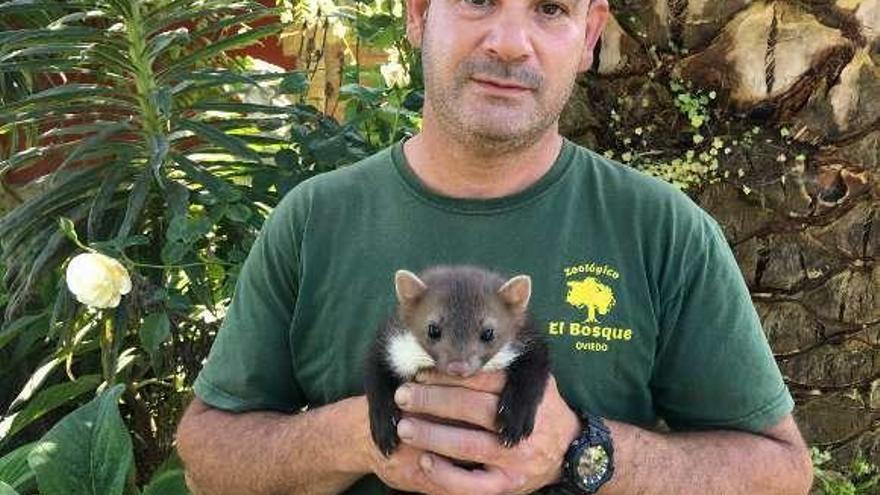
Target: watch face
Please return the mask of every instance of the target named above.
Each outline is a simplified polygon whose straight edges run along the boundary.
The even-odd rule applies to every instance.
[[[610,460],[606,451],[602,446],[591,446],[584,449],[578,461],[576,470],[578,475],[585,485],[590,486],[594,486],[602,480],[608,471]]]

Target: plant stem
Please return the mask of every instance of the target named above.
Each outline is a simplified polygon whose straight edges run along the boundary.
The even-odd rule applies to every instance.
[[[115,382],[116,354],[114,343],[114,328],[112,316],[106,316],[104,322],[104,326],[103,330],[100,334],[100,343],[102,367],[103,376],[108,388]]]
[[[165,265],[161,265],[142,263],[136,262],[125,256],[126,261],[132,265],[138,267],[159,269],[172,268],[182,268],[214,265],[231,266],[235,266],[235,263],[230,263],[218,261],[207,261],[200,263],[177,264]]]
[[[146,52],[146,35],[143,30],[143,21],[140,10],[141,2],[130,2],[132,18],[126,20],[126,32],[129,44],[129,55],[134,71],[134,80],[137,92],[136,98],[140,107],[143,123],[144,139],[149,142],[149,136],[161,134],[162,130],[160,118],[153,100],[157,92],[156,79]]]

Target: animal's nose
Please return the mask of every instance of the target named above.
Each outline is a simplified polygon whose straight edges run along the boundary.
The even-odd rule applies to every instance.
[[[452,361],[447,364],[446,369],[446,373],[453,376],[465,377],[472,374],[472,370],[466,361]]]

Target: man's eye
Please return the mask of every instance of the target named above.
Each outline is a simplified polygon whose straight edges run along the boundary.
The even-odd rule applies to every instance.
[[[565,11],[560,5],[553,3],[545,3],[540,5],[539,9],[542,14],[549,17],[556,17],[565,13]]]

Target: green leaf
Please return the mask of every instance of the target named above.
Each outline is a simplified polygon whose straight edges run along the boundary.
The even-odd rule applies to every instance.
[[[304,71],[296,71],[283,79],[279,86],[279,90],[283,93],[293,94],[297,95],[307,93],[309,86],[309,81],[307,76]]]
[[[193,38],[201,38],[206,37],[210,38],[212,33],[224,30],[232,26],[240,27],[253,26],[252,22],[265,18],[272,14],[278,15],[281,9],[268,9],[256,2],[251,2],[250,5],[240,5],[236,10],[246,10],[240,15],[233,15],[213,23],[209,23],[203,28],[193,33]],[[227,12],[232,12],[232,9],[222,9]]]
[[[22,388],[19,394],[9,406],[8,411],[14,411],[18,405],[27,401],[31,398],[42,385],[46,379],[55,369],[61,362],[59,358],[53,358],[38,368],[31,376]]]
[[[188,188],[176,181],[171,181],[167,183],[164,193],[168,206],[173,217],[186,216],[189,206],[189,197],[190,193]]]
[[[98,375],[85,375],[74,381],[59,384],[48,387],[36,395],[21,411],[17,413],[5,438],[13,436],[22,429],[51,411],[72,401],[84,393],[96,389],[103,379]]]
[[[47,12],[54,12],[60,10],[76,10],[82,7],[79,5],[66,5],[56,2],[39,2],[31,0],[13,0],[0,4],[0,17],[10,16],[13,14],[26,14],[30,12],[37,14],[44,14]]]
[[[154,355],[159,349],[162,343],[169,339],[171,335],[170,328],[170,322],[167,313],[163,312],[153,313],[145,317],[139,333],[140,339],[143,347],[150,355]]]
[[[19,318],[2,328],[0,332],[0,349],[2,349],[11,342],[19,335],[33,327],[45,327],[48,323],[48,314],[45,312],[40,314],[26,316]]]
[[[250,208],[243,204],[239,203],[231,204],[226,211],[226,217],[235,222],[242,223],[246,223],[249,218],[251,217],[252,211]]]
[[[50,129],[41,135],[40,139],[68,136],[72,135],[78,137],[87,134],[98,132],[115,123],[111,121],[98,121],[88,124],[68,124],[61,122],[58,123],[63,125],[63,126]]]
[[[5,54],[14,49],[32,46],[41,46],[48,43],[64,41],[73,42],[86,42],[99,41],[102,37],[102,31],[98,29],[78,26],[62,26],[55,21],[45,28],[13,30],[0,33],[0,55]],[[60,27],[53,29],[53,24]]]
[[[289,148],[280,150],[275,154],[274,161],[279,168],[292,171],[297,169],[299,165],[299,157],[295,151]]]
[[[126,122],[117,122],[104,128],[100,131],[91,135],[86,138],[79,141],[76,147],[52,173],[52,178],[56,177],[70,164],[78,160],[95,159],[97,155],[102,155],[111,149],[103,143],[116,134],[133,128]]]
[[[164,264],[178,264],[186,255],[190,249],[190,245],[182,241],[168,240],[163,246],[160,256]]]
[[[45,59],[27,60],[19,62],[6,62],[0,63],[0,71],[6,72],[23,71],[31,71],[40,73],[51,72],[62,72],[67,70],[74,71],[81,70],[81,66],[82,62],[71,56],[71,58]]]
[[[147,51],[148,52],[147,57],[151,64],[171,43],[183,42],[182,43],[188,42],[190,38],[189,31],[186,27],[181,27],[174,30],[163,32],[154,36],[149,45]]]
[[[163,83],[169,80],[173,80],[179,73],[184,72],[189,69],[197,63],[203,62],[224,51],[240,48],[254,43],[262,39],[278,33],[281,29],[280,24],[275,23],[269,25],[254,29],[229,37],[208,45],[178,60],[167,69],[158,75],[159,82]]]
[[[73,221],[65,217],[59,217],[59,226],[63,233],[72,241],[77,244],[79,244],[79,241]]]
[[[183,468],[176,468],[178,469],[169,470],[156,474],[150,482],[144,489],[141,495],[188,495],[191,493],[188,489],[185,482],[185,472]]]
[[[28,463],[36,473],[41,495],[123,495],[126,479],[133,462],[133,453],[131,439],[119,412],[117,401],[125,387],[120,384],[108,390],[87,404],[79,408],[58,422],[37,444],[28,457]]]
[[[256,162],[261,162],[261,157],[257,153],[248,147],[246,143],[237,137],[225,133],[209,125],[199,122],[191,120],[181,120],[178,122],[179,128],[191,131],[207,141],[217,145],[240,157],[243,157]]]
[[[126,210],[125,216],[116,237],[121,238],[128,237],[132,227],[136,221],[140,219],[141,214],[146,203],[147,195],[148,195],[152,178],[151,171],[148,169],[142,172],[136,181],[131,192]]]
[[[172,154],[172,158],[179,166],[182,171],[191,179],[203,185],[220,200],[228,202],[233,202],[238,201],[241,197],[241,192],[236,189],[230,184],[214,175],[205,171],[196,163],[181,155]]]
[[[212,229],[212,221],[207,217],[202,216],[197,218],[192,219],[184,216],[177,216],[172,219],[166,232],[166,239],[173,241],[184,241],[190,243],[202,238]]]
[[[100,10],[94,10],[95,5],[92,5],[88,11],[82,12],[77,12],[60,17],[46,26],[50,32],[65,32],[69,30],[76,30],[78,31],[86,28],[67,26],[67,24],[76,22],[91,21],[93,22],[97,19],[103,19],[107,17],[107,13]],[[92,31],[100,32],[100,30],[94,29],[88,29]]]
[[[227,85],[242,84],[257,87],[259,86],[259,80],[273,79],[278,79],[284,76],[284,73],[274,74],[241,74],[227,70],[214,69],[210,70],[194,71],[182,76],[180,81],[171,88],[171,94],[176,95],[186,91],[197,90],[201,90],[218,86]]]
[[[150,34],[167,29],[173,25],[177,25],[182,22],[188,22],[194,19],[203,19],[229,12],[258,9],[269,12],[262,4],[250,1],[210,0],[200,0],[197,5],[191,0],[175,0],[147,14],[144,20],[145,31]]]
[[[295,106],[279,106],[244,103],[235,103],[211,101],[196,102],[190,106],[188,110],[199,110],[228,112],[245,113],[258,112],[271,115],[287,114],[308,119],[314,115],[304,108]]]
[[[0,481],[0,495],[19,495],[19,492],[18,492],[10,486],[4,482]]]
[[[92,240],[102,236],[102,231],[104,214],[110,206],[114,196],[119,188],[123,179],[127,178],[127,171],[126,166],[120,163],[110,167],[110,170],[101,182],[100,188],[95,196],[89,211],[87,223],[87,230],[88,238]]]
[[[354,98],[361,102],[369,104],[374,104],[379,102],[384,94],[384,90],[377,88],[371,88],[356,84],[346,84],[340,88],[339,92],[341,99]]]
[[[36,442],[23,445],[17,448],[0,459],[0,481],[15,489],[22,490],[26,490],[33,484],[35,477],[34,473],[28,465],[27,461],[27,457],[36,444]]]

